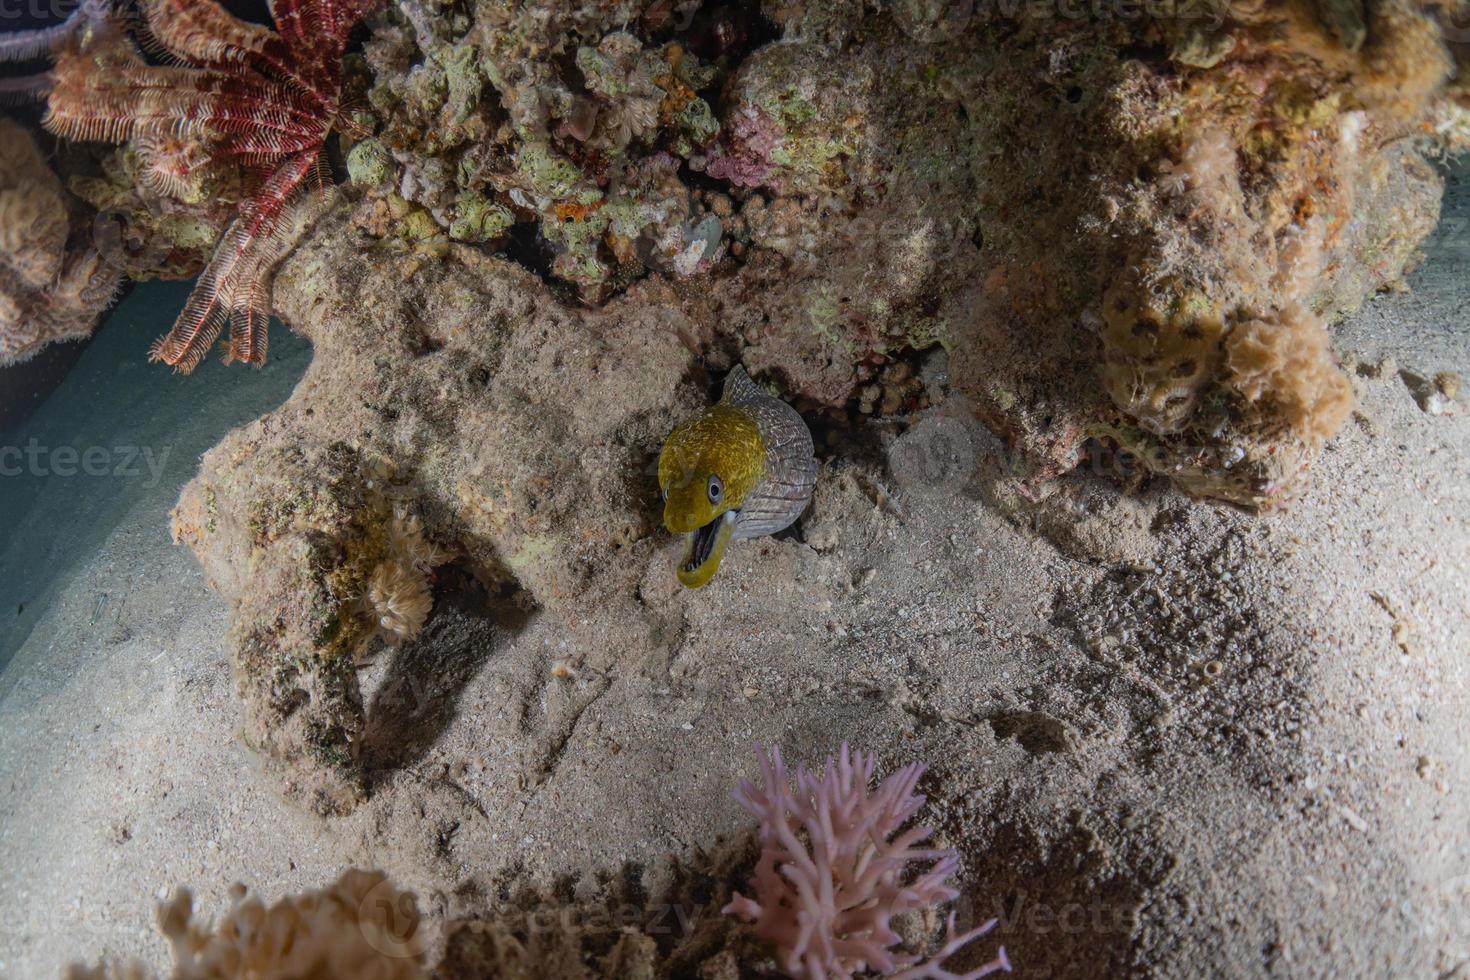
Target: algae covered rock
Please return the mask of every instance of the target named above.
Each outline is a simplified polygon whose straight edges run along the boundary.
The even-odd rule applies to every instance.
[[[681,182],[658,179],[658,172],[694,154],[717,134],[720,126],[702,93],[712,94],[720,73],[676,40],[654,40],[628,30],[628,12],[613,8],[592,12],[571,3],[547,4],[538,16],[518,16],[486,3],[465,14],[441,15],[436,7],[415,2],[395,5],[381,21],[365,47],[365,100],[374,108],[376,136],[359,157],[349,159],[356,184],[395,192],[424,210],[452,239],[504,249],[517,225],[534,245],[535,260],[587,301],[603,302],[651,265],[683,277],[708,268],[724,249],[700,196]],[[381,226],[391,245],[401,228]]]
[[[197,275],[207,264],[231,219],[242,190],[238,174],[201,178],[193,183],[160,183],[150,177],[146,161],[133,141],[107,154],[97,172],[74,173],[68,180],[68,189],[97,211],[97,237],[110,256],[131,279],[186,279]]]
[[[840,191],[850,185],[874,182],[875,154],[882,142],[865,130],[877,122],[868,105],[879,69],[854,59],[834,58],[823,45],[794,41],[766,45],[747,58],[732,83],[727,100],[727,122],[720,139],[699,163],[708,175],[747,188],[764,186],[780,195]]]
[[[580,605],[625,602],[654,542],[643,474],[678,405],[688,353],[678,337],[691,329],[679,310],[651,311],[632,300],[591,315],[547,305],[543,284],[529,272],[461,245],[406,275],[397,263],[342,263],[339,258],[361,248],[345,203],[326,215],[315,235],[284,264],[275,284],[283,315],[312,341],[317,354],[296,397],[275,413],[237,431],[204,457],[200,474],[184,491],[174,515],[174,535],[196,552],[211,582],[233,604],[232,655],[244,703],[247,740],[284,765],[288,784],[324,812],[351,808],[364,790],[360,756],[365,710],[357,684],[355,659],[371,642],[412,640],[445,578],[464,579],[475,592],[572,617]],[[570,357],[563,344],[576,335],[584,355]],[[574,404],[556,397],[570,388],[579,392]]]

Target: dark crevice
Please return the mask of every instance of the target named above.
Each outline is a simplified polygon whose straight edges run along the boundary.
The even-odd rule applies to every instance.
[[[516,222],[507,233],[504,246],[500,253],[507,259],[526,268],[544,280],[552,280],[553,251],[540,232],[538,225],[532,222]]]
[[[690,52],[705,61],[717,63],[731,69],[753,51],[780,38],[781,28],[763,14],[759,0],[732,0],[702,6],[689,21],[687,28],[674,34]]]

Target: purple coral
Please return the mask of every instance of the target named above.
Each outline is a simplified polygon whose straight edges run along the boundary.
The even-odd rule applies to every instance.
[[[760,820],[761,853],[752,880],[755,900],[738,894],[722,911],[753,922],[755,934],[776,947],[779,968],[797,980],[848,980],[861,971],[874,970],[893,980],[973,980],[1011,967],[1002,946],[995,959],[963,975],[946,970],[943,961],[995,926],[996,919],[956,935],[954,913],[948,916],[946,943],[929,959],[893,949],[901,941],[892,921],[904,914],[953,899],[959,894],[946,880],[960,865],[954,850],[917,847],[932,834],[927,826],[899,830],[926,801],[913,791],[925,767],[915,763],[898,770],[870,791],[876,761],[874,754],[853,754],[844,742],[838,759],[829,758],[820,777],[798,766],[792,793],[779,747],[758,748],[762,785],[743,779],[734,794],[736,801]],[[916,875],[908,874],[916,862],[934,862]]]
[[[770,155],[782,145],[782,131],[778,124],[758,108],[746,105],[738,110],[725,126],[725,138],[711,149],[705,161],[704,170],[711,177],[727,180],[736,187],[756,187],[768,181],[774,168]]]

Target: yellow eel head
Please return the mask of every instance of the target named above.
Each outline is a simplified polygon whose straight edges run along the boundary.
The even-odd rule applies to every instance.
[[[664,522],[669,531],[685,535],[685,550],[676,572],[680,582],[689,588],[700,588],[714,576],[735,527],[740,506],[760,478],[765,464],[765,446],[753,417],[740,408],[722,402],[675,428],[666,439],[659,458],[659,481],[665,499]]]

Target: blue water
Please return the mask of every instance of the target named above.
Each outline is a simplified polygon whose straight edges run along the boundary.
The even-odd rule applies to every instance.
[[[28,638],[60,587],[116,532],[132,532],[145,540],[168,541],[170,512],[182,487],[197,471],[199,457],[230,430],[280,405],[289,395],[310,361],[311,346],[276,322],[271,325],[270,360],[262,369],[223,364],[216,353],[187,377],[148,360],[149,345],[172,325],[193,284],[155,282],[138,285],[109,315],[70,372],[28,418],[0,433],[0,670],[6,666]],[[118,578],[149,574],[147,568],[117,569]]]

